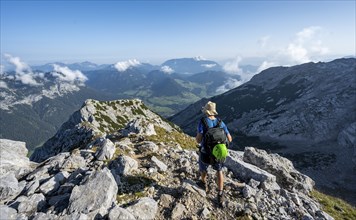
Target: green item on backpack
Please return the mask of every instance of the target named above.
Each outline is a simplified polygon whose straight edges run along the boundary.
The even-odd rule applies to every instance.
[[[225,144],[218,144],[214,146],[212,153],[215,157],[217,160],[222,162],[225,161],[226,158],[228,154],[228,152],[227,148]]]

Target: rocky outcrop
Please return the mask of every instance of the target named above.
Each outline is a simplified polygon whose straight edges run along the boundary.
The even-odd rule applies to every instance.
[[[314,186],[314,181],[307,176],[302,174],[295,169],[291,161],[285,158],[284,158],[277,154],[267,154],[267,152],[263,150],[257,149],[250,147],[245,148],[243,160],[246,162],[254,165],[276,176],[276,181],[281,185],[290,190],[295,190],[302,191],[305,193],[310,193]]]
[[[0,139],[0,153],[1,157],[0,166],[0,175],[7,174],[5,173],[13,172],[18,178],[20,177],[31,170],[31,164],[27,156],[28,151],[24,142],[15,141],[4,139]]]
[[[98,137],[103,137],[109,134],[115,133],[119,131],[121,136],[136,135],[155,135],[156,133],[153,125],[160,127],[170,132],[177,129],[178,127],[174,128],[166,122],[159,116],[151,111],[138,99],[132,100],[120,100],[108,102],[101,102],[91,99],[87,99],[80,110],[79,110],[74,113],[67,122],[63,124],[56,134],[41,147],[36,149],[30,158],[32,161],[41,162],[50,157],[62,152],[68,152],[74,149],[88,145]],[[101,157],[105,157],[105,155],[100,155]]]
[[[11,172],[5,175],[8,183],[1,183],[0,211],[8,218],[69,220],[70,219],[211,219],[234,219],[242,217],[257,219],[333,219],[321,210],[322,206],[311,198],[305,189],[300,187],[290,187],[291,182],[285,180],[281,176],[289,177],[298,174],[287,159],[252,148],[248,148],[245,152],[231,151],[223,171],[226,177],[224,187],[225,202],[220,207],[217,202],[216,172],[210,167],[208,171],[207,192],[195,183],[199,179],[198,156],[193,142],[183,142],[179,144],[171,139],[163,139],[169,136],[164,134],[179,135],[179,140],[186,137],[177,130],[160,130],[165,128],[161,127],[155,133],[164,135],[145,135],[141,133],[126,135],[120,134],[127,131],[124,129],[95,137],[89,143],[81,145],[67,152],[61,152],[36,165],[34,169],[18,178]],[[257,157],[265,163],[259,164],[255,161]],[[7,160],[11,160],[11,155],[7,154]],[[90,118],[90,114],[82,116]],[[78,129],[75,125],[72,130]],[[270,160],[274,163],[271,167]],[[169,128],[174,129],[174,125]]]

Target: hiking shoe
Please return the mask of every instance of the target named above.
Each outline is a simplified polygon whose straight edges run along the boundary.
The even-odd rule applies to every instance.
[[[217,197],[218,201],[218,204],[220,208],[222,208],[225,201],[225,196],[223,192],[219,192]]]
[[[197,182],[197,185],[201,188],[206,192],[207,192],[207,187],[206,183],[200,180]]]

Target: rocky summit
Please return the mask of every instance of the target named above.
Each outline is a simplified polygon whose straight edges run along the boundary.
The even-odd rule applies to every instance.
[[[314,181],[296,170],[290,161],[276,154],[269,154],[264,150],[248,147],[243,151],[230,151],[224,167],[225,181],[224,191],[225,199],[221,207],[217,202],[217,187],[215,181],[215,171],[209,168],[207,190],[201,188],[195,183],[199,179],[197,147],[193,138],[181,132],[179,128],[151,111],[139,100],[120,100],[108,102],[101,102],[94,100],[87,100],[79,111],[75,112],[66,123],[61,126],[56,135],[49,140],[32,154],[30,162],[26,157],[27,151],[25,143],[1,139],[0,202],[0,219],[54,219],[58,220],[81,219],[248,219],[334,219],[321,210],[322,206],[309,195],[314,185]]]

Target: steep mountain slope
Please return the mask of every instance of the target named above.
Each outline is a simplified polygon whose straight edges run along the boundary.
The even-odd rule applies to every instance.
[[[225,200],[221,205],[217,204],[216,195],[215,171],[209,168],[208,193],[197,186],[195,182],[198,178],[197,154],[193,138],[184,134],[173,124],[166,122],[159,116],[147,109],[140,100],[119,100],[108,102],[101,102],[94,100],[87,100],[84,104],[60,129],[55,136],[33,154],[31,158],[42,163],[30,163],[26,157],[25,143],[6,140],[0,140],[0,154],[3,162],[0,167],[0,212],[2,218],[57,219],[183,219],[234,219],[238,218],[257,219],[325,219],[329,220],[334,219],[321,210],[322,206],[309,195],[313,188],[313,180],[295,170],[291,162],[280,156],[250,147],[243,152],[231,151],[226,163],[225,195]],[[21,162],[16,167],[12,165],[14,158]]]
[[[37,147],[53,135],[63,122],[67,120],[71,113],[81,105],[83,101],[89,98],[95,98],[103,100],[110,98],[99,92],[86,87],[81,84],[56,81],[50,73],[43,73],[44,77],[39,81],[42,85],[35,86],[23,84],[13,79],[8,75],[0,75],[0,81],[7,85],[4,87],[0,87],[0,138],[7,138],[27,142],[27,146],[30,151]]]
[[[268,69],[255,76],[248,82],[237,88],[210,99],[217,103],[218,111],[222,118],[226,122],[236,138],[235,147],[241,148],[252,144],[270,149],[284,154],[293,160],[295,164],[305,172],[315,178],[318,185],[327,190],[356,203],[355,193],[356,177],[354,170],[356,166],[355,128],[356,118],[356,59],[350,58],[348,59],[340,59],[326,63],[309,63],[291,67],[276,67]],[[191,134],[195,134],[196,124],[202,115],[200,110],[207,100],[201,100],[171,118],[173,122],[179,125],[182,129]],[[270,144],[260,144],[265,142]]]

